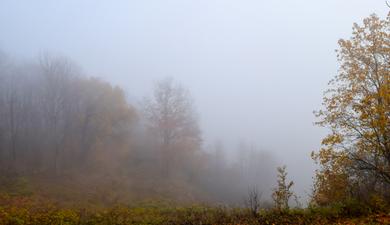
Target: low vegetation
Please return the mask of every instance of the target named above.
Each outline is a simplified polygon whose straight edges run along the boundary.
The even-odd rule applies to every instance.
[[[71,207],[66,207],[51,203],[41,199],[29,197],[12,197],[8,195],[2,195],[0,199],[0,224],[8,225],[34,225],[65,224],[69,225],[78,224],[97,224],[106,225],[116,224],[120,225],[131,224],[165,224],[169,225],[182,224],[255,224],[263,225],[278,224],[373,224],[390,224],[390,214],[383,211],[370,211],[368,208],[365,212],[360,209],[356,211],[350,211],[352,206],[340,205],[331,207],[319,208],[296,209],[284,210],[264,209],[260,210],[254,215],[249,209],[243,208],[234,208],[219,206],[214,207],[199,205],[178,206],[171,203],[169,204],[161,202],[138,202],[131,205],[119,205],[108,208],[84,208],[75,206]]]

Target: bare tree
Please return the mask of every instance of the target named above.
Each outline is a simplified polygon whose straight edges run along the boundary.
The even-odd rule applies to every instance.
[[[69,123],[69,110],[72,103],[71,99],[69,97],[73,95],[71,87],[74,80],[78,74],[77,67],[71,62],[68,59],[60,57],[52,57],[48,55],[43,55],[40,59],[40,64],[44,79],[44,87],[43,108],[45,112],[48,129],[49,144],[53,151],[53,168],[55,173],[57,173],[59,169],[59,165],[60,155],[65,146],[64,143],[67,136],[67,130]]]
[[[22,119],[20,115],[22,111],[22,99],[21,92],[22,86],[18,79],[18,75],[16,71],[13,71],[8,78],[6,83],[5,96],[5,105],[6,103],[5,111],[7,120],[6,120],[8,135],[10,142],[9,154],[11,159],[9,166],[13,169],[16,167],[18,140],[20,137],[21,125]]]

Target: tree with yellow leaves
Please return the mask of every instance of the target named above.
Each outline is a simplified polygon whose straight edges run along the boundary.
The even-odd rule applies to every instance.
[[[315,113],[319,120],[318,125],[330,128],[330,133],[322,141],[322,147],[320,151],[312,154],[312,158],[319,162],[320,168],[316,174],[316,179],[314,187],[314,201],[320,204],[326,204],[344,200],[349,197],[366,197],[371,193],[379,193],[385,197],[390,195],[390,93],[389,85],[390,73],[390,16],[383,20],[374,14],[363,20],[363,25],[354,24],[352,38],[348,40],[341,39],[339,43],[338,58],[341,64],[338,75],[329,83],[330,87],[325,93],[322,110]]]

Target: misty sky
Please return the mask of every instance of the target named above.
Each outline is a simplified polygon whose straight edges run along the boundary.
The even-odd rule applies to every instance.
[[[289,173],[296,182],[296,189],[300,194],[310,190],[314,166],[310,158],[310,152],[319,148],[321,138],[327,131],[312,125],[315,120],[312,111],[320,107],[323,93],[329,80],[336,74],[338,66],[335,51],[338,39],[351,37],[352,22],[359,22],[374,12],[383,18],[388,11],[384,0],[328,0],[324,1],[304,0],[273,1],[257,0],[142,0],[138,1],[124,0],[103,1],[95,0],[33,0],[0,0],[0,49],[16,59],[31,59],[46,51],[69,57],[82,66],[86,74],[100,77],[124,88],[130,100],[136,103],[144,96],[150,94],[154,82],[169,75],[190,89],[198,108],[205,144],[219,139],[234,148],[240,140],[255,143],[263,149],[275,153],[283,164],[287,164]]]

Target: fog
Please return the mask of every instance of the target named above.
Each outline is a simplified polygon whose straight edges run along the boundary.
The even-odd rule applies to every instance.
[[[129,102],[137,108],[141,108],[144,96],[152,96],[154,84],[166,77],[171,77],[191,92],[199,118],[202,141],[201,148],[207,151],[217,143],[223,143],[230,161],[235,161],[242,152],[237,152],[242,143],[255,146],[264,154],[271,155],[275,162],[269,164],[275,174],[267,174],[267,182],[276,177],[276,166],[287,165],[289,176],[295,182],[294,190],[305,199],[310,192],[315,167],[309,153],[318,149],[326,130],[312,125],[316,120],[312,112],[321,107],[322,95],[329,81],[337,72],[338,64],[336,58],[337,40],[350,37],[352,24],[373,13],[384,17],[388,10],[383,0],[368,1],[336,0],[320,1],[298,0],[294,1],[214,0],[185,1],[181,0],[153,1],[102,1],[92,0],[42,1],[21,1],[1,0],[0,5],[0,49],[16,61],[35,62],[42,53],[65,56],[77,63],[88,76],[98,77],[123,88]],[[276,182],[263,186],[266,193]]]

